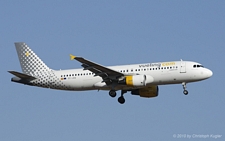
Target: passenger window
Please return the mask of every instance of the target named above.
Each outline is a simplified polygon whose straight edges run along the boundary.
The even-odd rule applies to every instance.
[[[195,68],[196,68],[196,65],[192,66]]]

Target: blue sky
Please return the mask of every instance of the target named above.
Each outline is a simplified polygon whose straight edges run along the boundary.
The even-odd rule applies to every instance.
[[[122,141],[126,140],[135,141],[163,140],[167,141],[180,140],[187,140],[187,138],[175,139],[173,135],[183,134],[190,135],[223,135],[218,140],[224,140],[225,136],[225,109],[224,77],[225,27],[225,2],[221,0],[213,1],[204,0],[192,1],[180,1],[176,0],[170,1],[98,1],[48,0],[44,1],[11,0],[0,2],[0,13],[1,21],[0,31],[2,40],[0,46],[1,78],[0,107],[0,141],[59,141],[90,140],[94,141],[105,140],[113,140]],[[21,71],[14,43],[19,41],[26,42],[49,67],[56,69],[81,68],[79,62],[69,60],[69,53],[83,57],[103,65],[116,65],[179,60],[180,59],[199,62],[213,71],[214,75],[210,79],[200,82],[188,84],[189,96],[182,95],[182,85],[174,85],[160,86],[159,97],[151,99],[142,98],[128,94],[125,95],[126,103],[121,105],[114,99],[109,96],[107,91],[67,92],[26,86],[10,82],[12,75],[6,72],[10,70]],[[192,137],[191,140],[202,140],[202,138],[196,138]],[[211,137],[205,140],[215,140]]]

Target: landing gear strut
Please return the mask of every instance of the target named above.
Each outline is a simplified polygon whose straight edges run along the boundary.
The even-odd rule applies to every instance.
[[[124,104],[125,103],[125,99],[123,95],[128,91],[122,90],[121,91],[121,95],[118,99],[118,101],[120,104]]]
[[[123,95],[128,91],[122,90],[121,91],[121,95],[118,99],[118,101],[120,104],[124,104],[125,103],[125,99]],[[110,96],[114,98],[115,96],[116,98],[116,94],[117,95],[115,90],[110,90],[109,93]]]
[[[186,96],[188,93],[188,91],[186,89],[186,82],[183,82],[182,84],[184,91],[183,92]]]
[[[114,98],[115,96],[116,98],[116,91],[114,90],[110,90],[109,93],[110,96]]]

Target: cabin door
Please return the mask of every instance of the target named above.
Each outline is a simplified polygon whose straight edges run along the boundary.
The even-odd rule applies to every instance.
[[[184,61],[180,61],[180,73],[186,73],[186,63]]]

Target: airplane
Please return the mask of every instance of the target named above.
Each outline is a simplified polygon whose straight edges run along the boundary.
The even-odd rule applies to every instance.
[[[116,97],[117,93],[115,92],[121,90],[121,95],[119,96],[118,101],[121,105],[125,103],[124,93],[130,92],[133,95],[137,95],[146,98],[150,98],[157,97],[159,92],[158,85],[177,84],[182,84],[183,88],[183,92],[186,96],[188,93],[185,86],[189,83],[204,80],[209,78],[213,75],[212,71],[208,69],[203,67],[200,63],[189,61],[171,61],[167,62],[147,63],[127,65],[109,66],[107,67],[88,60],[82,57],[78,57],[70,54],[70,59],[75,60],[81,63],[82,68],[78,69],[58,70],[54,70],[49,68],[30,48],[26,43],[22,42],[16,42],[15,45],[22,70],[22,72],[12,71],[7,71],[15,76],[11,78],[11,81],[14,82],[32,86],[35,86],[53,89],[62,90],[74,91],[99,90],[108,90],[111,97]]]

